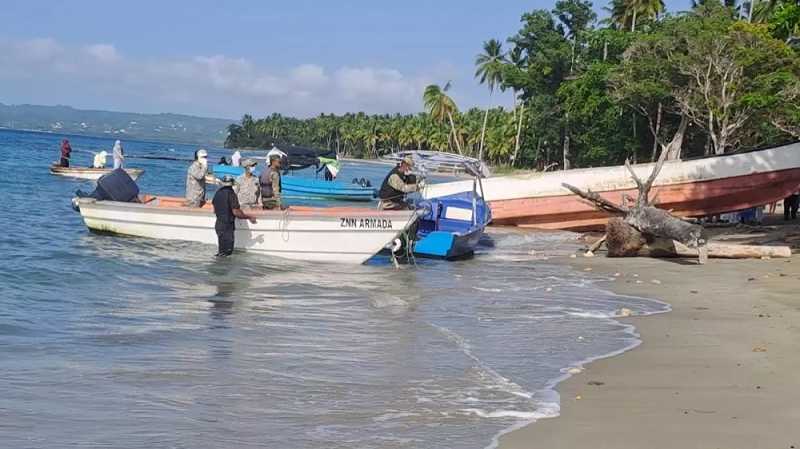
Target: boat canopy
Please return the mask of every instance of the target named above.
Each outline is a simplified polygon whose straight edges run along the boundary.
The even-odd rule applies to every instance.
[[[323,149],[319,149],[283,144],[273,145],[273,149],[268,154],[273,153],[276,149],[285,155],[286,160],[285,167],[292,169],[304,169],[313,166],[319,166],[320,162],[319,158],[337,159],[337,155],[335,150]]]
[[[466,172],[473,175],[477,173],[483,178],[488,178],[492,175],[486,163],[475,158],[468,157],[445,152],[425,150],[417,150],[415,151],[401,151],[389,154],[382,157],[383,160],[398,163],[406,156],[411,156],[419,167],[428,170],[436,172]],[[473,170],[465,170],[464,166],[470,166]]]

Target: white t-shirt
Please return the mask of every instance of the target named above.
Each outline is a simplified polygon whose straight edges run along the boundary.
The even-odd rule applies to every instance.
[[[240,162],[241,156],[239,152],[238,151],[234,153],[231,158],[231,163],[233,167],[238,167],[240,166]]]

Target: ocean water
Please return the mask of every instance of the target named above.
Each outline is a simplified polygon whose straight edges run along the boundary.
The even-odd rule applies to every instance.
[[[553,388],[567,367],[624,350],[638,343],[633,329],[612,319],[624,307],[639,315],[667,311],[667,304],[639,298],[617,296],[597,288],[597,276],[550,264],[538,256],[564,254],[576,249],[568,234],[490,230],[475,258],[459,262],[423,261],[396,269],[388,259],[377,258],[362,266],[321,266],[243,255],[216,261],[213,247],[198,244],[90,235],[69,203],[76,189],[92,190],[91,182],[58,178],[48,173],[48,164],[57,158],[61,135],[0,131],[0,428],[3,447],[203,448],[258,447],[313,448],[482,448],[494,446],[497,435],[533,420],[558,415],[559,399]],[[196,147],[170,143],[123,141],[130,166],[148,170],[138,183],[144,192],[183,195],[186,163],[131,157],[142,154],[190,158]],[[112,148],[113,139],[70,136],[74,165],[89,165],[93,152]],[[341,178],[368,176],[375,185],[388,168],[369,164],[343,164]],[[228,151],[209,149],[212,163]]]

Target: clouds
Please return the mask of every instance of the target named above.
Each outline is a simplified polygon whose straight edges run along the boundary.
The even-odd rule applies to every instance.
[[[368,113],[416,112],[422,109],[421,96],[425,86],[431,83],[443,83],[455,75],[453,69],[445,64],[411,75],[393,69],[368,67],[342,67],[331,71],[312,63],[290,68],[262,68],[245,59],[222,56],[199,56],[176,59],[133,59],[125,57],[112,45],[68,46],[51,39],[21,41],[0,39],[0,101],[8,101],[9,92],[4,92],[3,85],[24,86],[33,90],[46,83],[64,84],[57,97],[46,103],[70,103],[80,107],[87,107],[78,100],[82,94],[87,98],[102,99],[103,107],[118,110],[129,110],[124,101],[134,100],[137,105],[150,105],[157,110],[237,118],[247,111],[255,116],[275,112],[303,117],[332,112],[364,111]],[[20,92],[15,92],[14,102],[34,102],[20,99]]]

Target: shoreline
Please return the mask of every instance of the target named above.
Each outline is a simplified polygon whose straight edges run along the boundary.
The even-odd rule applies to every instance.
[[[747,260],[712,259],[703,267],[693,260],[637,259],[580,258],[569,259],[553,258],[549,262],[614,278],[610,282],[600,281],[596,286],[619,295],[649,298],[670,304],[669,312],[615,319],[632,327],[640,342],[620,353],[603,356],[586,363],[582,372],[560,377],[554,387],[560,398],[560,416],[510,428],[496,437],[498,449],[599,447],[620,449],[692,447],[697,448],[754,448],[759,447],[800,448],[800,431],[793,429],[800,418],[800,381],[796,374],[800,367],[796,346],[800,338],[800,261],[789,259]],[[768,245],[786,238],[797,254],[800,226],[789,224],[757,236],[727,235],[715,240],[739,241],[749,239]]]

